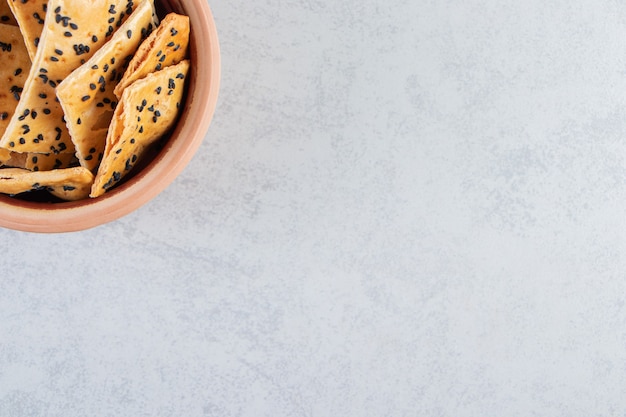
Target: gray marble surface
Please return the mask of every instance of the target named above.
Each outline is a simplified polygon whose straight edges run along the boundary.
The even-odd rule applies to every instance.
[[[626,4],[617,1],[353,0],[214,0],[211,4],[221,38],[223,73],[221,94],[214,121],[199,152],[179,178],[155,200],[119,221],[79,233],[52,236],[0,230],[0,417],[8,416],[273,416],[606,416],[626,414],[626,351]]]

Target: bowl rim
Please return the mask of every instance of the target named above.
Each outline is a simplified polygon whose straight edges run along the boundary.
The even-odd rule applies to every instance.
[[[74,232],[91,228],[119,219],[147,203],[169,186],[191,160],[203,141],[212,119],[217,105],[221,72],[220,50],[216,25],[208,2],[200,0],[187,3],[189,9],[184,12],[200,24],[191,25],[191,30],[202,32],[200,38],[209,40],[208,45],[195,45],[194,36],[190,40],[190,48],[193,60],[193,71],[208,69],[208,74],[202,73],[203,81],[198,83],[200,72],[196,72],[193,95],[189,85],[185,106],[178,122],[171,135],[191,139],[187,141],[168,140],[153,161],[136,174],[133,178],[100,197],[72,202],[42,203],[20,200],[4,195],[0,195],[0,227],[27,232],[50,233]],[[207,97],[202,102],[192,103],[195,97]],[[192,48],[196,48],[195,56]]]

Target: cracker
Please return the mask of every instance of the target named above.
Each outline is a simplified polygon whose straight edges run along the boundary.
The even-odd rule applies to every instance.
[[[5,24],[17,26],[17,22],[9,6],[8,2],[13,0],[0,0],[0,23]]]
[[[158,23],[152,0],[143,0],[110,40],[87,61],[64,80],[57,88],[57,96],[64,111],[67,127],[81,165],[95,172],[103,155],[108,128],[112,119],[117,100],[113,90],[121,78],[126,67],[139,45]]]
[[[49,171],[41,171],[35,172],[24,169],[16,168],[7,168],[0,170],[0,193],[14,195],[30,191],[47,190],[56,196],[65,200],[79,200],[87,197],[91,185],[93,180],[93,175],[88,169],[81,167],[76,167]]]
[[[100,196],[115,185],[128,173],[141,157],[145,150],[165,133],[173,127],[180,109],[184,88],[184,84],[189,68],[189,61],[185,60],[177,64],[151,74],[135,82],[125,89],[114,115],[109,132],[107,136],[104,157],[94,181],[90,196],[95,197]]]
[[[71,141],[67,130],[61,105],[56,99],[56,87],[73,71],[89,59],[110,38],[137,5],[131,0],[85,0],[81,1],[59,0],[49,0],[44,27],[34,61],[24,87],[24,92],[7,129],[0,140],[0,147],[19,152],[52,153],[74,153],[74,146]]]
[[[3,166],[8,167],[24,168],[33,171],[46,171],[50,170],[70,167],[71,165],[75,164],[76,160],[74,155],[69,153],[54,155],[56,154],[25,153],[9,152],[10,156],[3,164]]]
[[[0,24],[0,136],[4,133],[13,115],[18,104],[31,66],[31,62],[26,49],[22,35],[19,28],[15,26]],[[10,156],[10,152],[5,149],[0,149],[0,162],[7,160]]]
[[[34,60],[37,48],[44,25],[48,0],[29,0],[25,1],[19,0],[8,0],[9,6],[18,24],[23,35],[30,58]]]
[[[124,89],[135,81],[142,78],[151,73],[176,64],[185,59],[188,47],[190,26],[188,16],[179,15],[174,13],[169,13],[162,21],[156,30],[150,34],[146,40],[142,43],[137,52],[131,61],[122,79],[115,89],[115,95],[120,98]]]

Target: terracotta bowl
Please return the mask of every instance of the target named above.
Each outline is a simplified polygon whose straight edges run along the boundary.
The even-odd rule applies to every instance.
[[[50,233],[78,231],[94,227],[117,219],[135,210],[156,196],[168,186],[189,162],[200,145],[207,131],[217,103],[220,77],[220,54],[216,27],[207,0],[155,0],[160,18],[171,11],[190,16],[190,48],[191,68],[186,87],[186,94],[180,117],[175,127],[169,135],[163,139],[161,148],[155,151],[143,167],[138,166],[133,169],[133,176],[101,197],[74,202],[57,202],[39,198],[31,193],[15,197],[0,194],[0,226],[21,231]]]

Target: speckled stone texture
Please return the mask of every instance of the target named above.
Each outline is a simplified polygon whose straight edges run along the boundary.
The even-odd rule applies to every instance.
[[[181,176],[155,200],[117,222],[79,233],[50,236],[0,230],[0,417],[145,416],[227,417],[538,416],[616,416],[626,414],[626,4],[616,1],[354,0],[220,1],[211,2],[221,39],[223,83],[215,119],[199,152]]]

